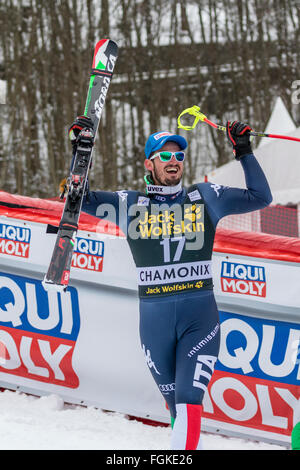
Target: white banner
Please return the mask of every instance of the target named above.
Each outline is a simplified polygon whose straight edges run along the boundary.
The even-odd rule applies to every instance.
[[[279,306],[299,308],[300,264],[277,260],[253,258],[248,256],[242,256],[230,255],[223,253],[215,253],[213,266],[214,278],[214,288],[216,296],[224,300],[229,298],[232,302],[249,301],[257,301],[262,304],[261,308],[263,309],[263,304],[272,304]]]

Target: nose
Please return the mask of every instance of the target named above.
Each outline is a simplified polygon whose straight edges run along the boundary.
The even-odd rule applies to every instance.
[[[170,162],[174,163],[178,163],[174,154],[173,153],[171,160],[170,159],[169,164]]]

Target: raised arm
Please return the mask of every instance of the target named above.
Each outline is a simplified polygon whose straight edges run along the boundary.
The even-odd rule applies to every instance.
[[[209,183],[203,183],[198,186],[206,201],[210,215],[215,225],[223,217],[232,214],[245,213],[261,209],[269,205],[272,201],[272,196],[268,182],[262,169],[252,151],[249,138],[249,133],[250,127],[242,123],[236,122],[232,123],[227,123],[227,136],[233,147],[233,151],[236,159],[240,161],[245,175],[245,180],[247,189],[235,188]]]
[[[82,206],[83,211],[95,216],[104,217],[111,219],[115,222],[118,217],[119,205],[119,198],[117,192],[99,191],[90,191],[88,181],[87,184]],[[78,135],[83,128],[93,129],[93,123],[89,117],[83,115],[76,118],[70,127],[68,132],[72,147],[72,153],[73,157],[71,163],[70,168],[72,168],[76,152]],[[105,212],[110,212],[110,214],[105,216]],[[108,211],[110,205],[112,211]],[[115,216],[111,215],[113,212]]]

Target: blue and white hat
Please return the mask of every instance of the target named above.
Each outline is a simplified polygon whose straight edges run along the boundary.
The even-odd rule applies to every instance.
[[[165,131],[161,131],[153,134],[149,137],[146,143],[145,148],[145,155],[147,160],[150,157],[151,153],[160,149],[164,146],[166,142],[171,141],[177,143],[183,151],[188,145],[186,140],[184,137]]]

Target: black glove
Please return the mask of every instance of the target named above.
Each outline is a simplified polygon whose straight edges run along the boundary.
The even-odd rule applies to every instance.
[[[92,120],[88,117],[87,117],[83,115],[77,117],[70,127],[68,132],[70,140],[73,146],[76,145],[78,135],[83,128],[93,129],[93,124]]]
[[[250,142],[250,133],[252,129],[249,125],[236,121],[232,122],[228,121],[226,127],[226,131],[227,137],[233,148],[233,152],[235,159],[240,160],[243,156],[247,154],[252,153],[252,150]]]

